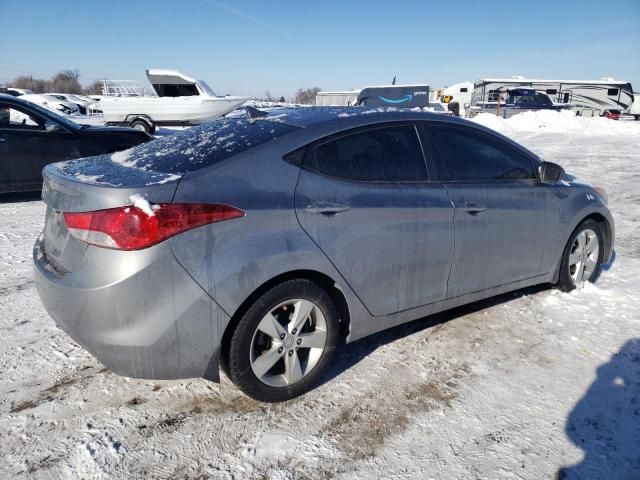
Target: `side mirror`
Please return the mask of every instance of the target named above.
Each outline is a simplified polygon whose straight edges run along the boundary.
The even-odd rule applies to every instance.
[[[564,177],[565,171],[560,165],[550,162],[545,161],[539,168],[540,178],[542,183],[547,184],[554,184]]]
[[[57,123],[51,122],[47,122],[45,125],[45,130],[48,132],[56,132],[62,130],[62,129]]]

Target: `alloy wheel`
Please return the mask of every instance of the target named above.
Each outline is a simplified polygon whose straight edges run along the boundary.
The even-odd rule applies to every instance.
[[[274,387],[289,386],[302,380],[316,366],[324,351],[327,340],[327,322],[320,308],[314,303],[305,299],[292,299],[281,303],[267,313],[259,323],[253,335],[250,351],[250,362],[253,373],[262,383]]]
[[[599,241],[596,232],[590,229],[586,229],[578,233],[571,246],[569,257],[569,273],[575,286],[582,286],[584,282],[590,279],[598,264],[599,252]]]

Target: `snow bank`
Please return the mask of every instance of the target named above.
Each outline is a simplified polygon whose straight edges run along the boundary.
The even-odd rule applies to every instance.
[[[507,135],[514,132],[554,133],[587,135],[591,136],[608,135],[626,136],[631,135],[640,135],[640,123],[610,120],[604,117],[578,117],[571,111],[530,111],[515,115],[511,118],[505,119],[489,113],[482,113],[470,120]]]

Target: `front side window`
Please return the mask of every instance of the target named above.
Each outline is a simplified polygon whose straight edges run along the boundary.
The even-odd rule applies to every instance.
[[[37,118],[30,114],[26,110],[18,109],[12,105],[4,103],[0,103],[0,128],[25,129],[38,129],[42,126]]]
[[[527,180],[536,178],[535,171],[530,160],[521,152],[489,134],[471,129],[465,128],[445,126],[435,126],[430,129],[431,135],[431,142],[437,153],[436,160],[439,177],[442,181],[478,181]]]
[[[411,125],[375,128],[358,132],[319,144],[312,148],[311,154],[304,164],[306,168],[331,176],[358,181],[387,182],[420,181],[428,180],[425,162],[415,127]]]

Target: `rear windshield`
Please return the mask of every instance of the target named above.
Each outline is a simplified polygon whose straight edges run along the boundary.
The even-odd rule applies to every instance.
[[[126,167],[171,174],[183,174],[210,166],[258,145],[283,136],[299,129],[299,127],[267,120],[257,120],[250,122],[246,119],[222,119],[167,136],[112,155],[111,160]]]

